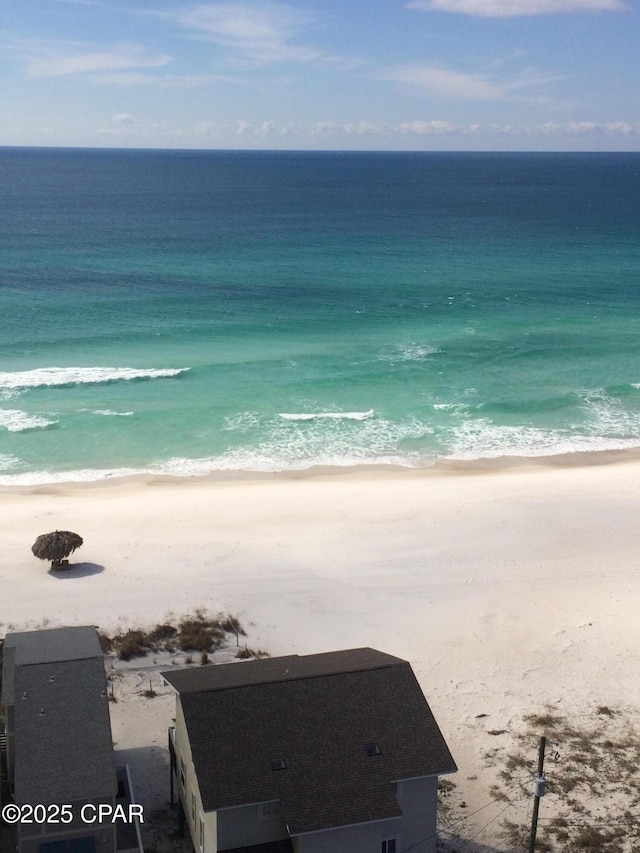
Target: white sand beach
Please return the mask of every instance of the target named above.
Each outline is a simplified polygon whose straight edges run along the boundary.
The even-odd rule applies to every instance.
[[[398,471],[381,469],[276,476],[174,480],[169,478],[13,489],[0,493],[4,545],[0,557],[0,630],[90,623],[111,632],[132,626],[148,626],[199,607],[238,614],[249,633],[249,645],[276,654],[313,652],[368,645],[410,660],[460,769],[454,780],[469,815],[461,832],[489,843],[491,810],[475,811],[491,801],[492,769],[485,755],[498,741],[487,732],[517,730],[525,714],[542,712],[548,704],[574,720],[600,706],[629,711],[639,703],[638,654],[640,647],[638,540],[640,501],[640,462],[631,458],[600,465],[601,457],[587,457],[569,464],[480,465],[457,469]],[[52,575],[29,551],[37,535],[57,528],[78,531],[86,540],[69,572]],[[156,726],[127,730],[126,717],[114,723],[114,738],[130,749],[152,739],[163,748],[170,698],[155,706]]]

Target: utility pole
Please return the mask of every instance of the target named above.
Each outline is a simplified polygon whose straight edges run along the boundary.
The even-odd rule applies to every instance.
[[[544,763],[546,739],[543,735],[540,739],[537,777],[535,781],[535,791],[530,840],[529,849],[529,853],[535,853],[536,836],[540,799],[546,792],[546,780],[544,774]]]

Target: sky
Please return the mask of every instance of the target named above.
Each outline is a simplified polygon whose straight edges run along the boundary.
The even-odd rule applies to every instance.
[[[638,150],[640,146],[640,0],[193,0],[5,0],[0,18],[0,146],[47,146],[226,149],[428,150]]]

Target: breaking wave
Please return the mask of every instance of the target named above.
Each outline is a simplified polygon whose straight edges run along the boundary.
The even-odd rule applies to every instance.
[[[162,378],[173,378],[187,371],[191,368],[167,369],[151,369],[96,367],[51,367],[26,371],[12,372],[0,372],[0,391],[17,391],[40,387],[60,387],[85,384],[100,384],[134,380],[138,381]]]
[[[325,419],[363,421],[371,418],[374,414],[374,410],[372,409],[362,412],[326,412],[304,413],[279,413],[279,417],[285,420],[292,421],[305,421]]]
[[[59,422],[56,420],[49,420],[43,417],[29,414],[19,410],[0,410],[0,428],[3,428],[10,432],[21,432],[30,430],[43,429],[53,426]]]

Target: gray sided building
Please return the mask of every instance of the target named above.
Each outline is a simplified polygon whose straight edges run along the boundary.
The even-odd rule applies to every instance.
[[[95,627],[74,627],[48,630],[9,633],[5,639],[3,659],[2,700],[5,710],[8,780],[14,803],[21,807],[72,804],[73,822],[69,824],[51,821],[19,824],[17,837],[19,853],[116,853],[116,828],[113,824],[92,825],[79,821],[81,806],[90,803],[115,805],[118,787],[111,732],[104,661]],[[46,814],[55,815],[55,807]]]
[[[163,672],[163,677],[176,691],[176,719],[170,735],[174,784],[178,791],[195,850],[204,853],[224,851],[291,851],[295,853],[396,853],[409,848],[416,853],[434,853],[436,845],[437,776],[456,771],[455,763],[408,661],[368,648],[312,655],[283,657]]]

